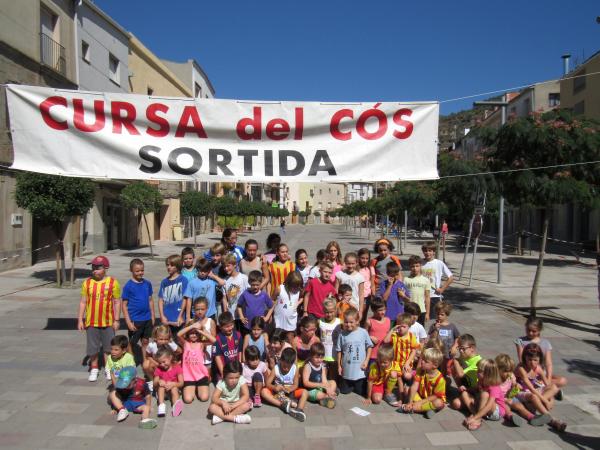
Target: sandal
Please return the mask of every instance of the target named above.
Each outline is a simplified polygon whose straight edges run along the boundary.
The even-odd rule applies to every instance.
[[[469,431],[473,431],[477,430],[481,427],[482,423],[482,421],[478,420],[480,421],[474,421],[467,423],[465,420],[465,425]]]
[[[567,427],[566,423],[562,421],[557,419],[553,419],[550,423],[551,428],[552,428],[558,432],[562,432],[561,433],[565,431]]]

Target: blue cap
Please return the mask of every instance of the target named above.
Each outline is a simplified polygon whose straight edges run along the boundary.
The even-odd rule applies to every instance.
[[[131,383],[137,376],[137,371],[135,367],[131,366],[128,366],[121,369],[117,378],[115,386],[116,389],[124,389],[128,388]]]

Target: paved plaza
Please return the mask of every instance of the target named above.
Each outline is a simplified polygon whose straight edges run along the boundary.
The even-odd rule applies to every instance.
[[[132,415],[123,423],[117,424],[106,402],[106,382],[89,383],[82,361],[85,349],[85,336],[75,330],[79,287],[56,289],[51,282],[54,272],[53,262],[0,274],[0,447],[14,449],[201,449],[320,449],[471,448],[516,449],[600,448],[600,311],[598,307],[595,269],[590,259],[577,263],[574,258],[550,255],[543,274],[539,297],[540,313],[546,324],[543,334],[553,345],[555,373],[568,376],[564,402],[557,402],[554,413],[569,424],[566,433],[558,434],[545,427],[512,428],[497,422],[485,422],[478,431],[468,431],[461,424],[464,417],[459,413],[446,408],[429,421],[418,415],[402,415],[385,405],[363,407],[361,398],[355,395],[343,396],[334,411],[315,405],[306,406],[307,421],[301,424],[268,405],[252,411],[252,425],[219,424],[213,427],[206,417],[207,405],[196,402],[186,406],[181,417],[160,419],[155,430],[137,429],[137,417]],[[465,280],[457,281],[448,291],[447,299],[456,307],[450,319],[462,330],[476,336],[480,353],[489,358],[503,351],[515,356],[513,339],[522,334],[537,255],[520,257],[506,255],[503,285],[496,284],[495,249],[483,247],[477,257],[472,285],[467,288]],[[365,231],[346,230],[342,225],[291,225],[283,239],[293,249],[306,248],[313,259],[317,250],[331,240],[339,240],[343,252],[371,246],[375,236],[367,240]],[[133,256],[146,259],[146,277],[152,281],[156,293],[161,279],[165,276],[164,257],[179,251],[186,244],[157,242],[155,248],[158,258],[150,261],[148,249],[110,251],[111,273],[123,284],[128,278],[128,263]],[[462,258],[460,250],[450,245],[446,260],[457,276]],[[254,237],[263,245],[268,232],[279,231],[274,227],[240,235],[238,241],[242,244],[249,237]],[[198,244],[204,249],[218,240],[218,234],[200,235]],[[84,264],[89,258],[78,259],[77,287],[88,273]],[[420,254],[420,239],[409,238],[409,253]],[[362,407],[371,414],[363,418],[349,410],[353,407]]]

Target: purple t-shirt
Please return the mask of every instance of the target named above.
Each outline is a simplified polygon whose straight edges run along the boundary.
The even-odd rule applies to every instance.
[[[250,323],[254,317],[267,315],[266,313],[273,305],[271,298],[263,291],[259,291],[256,295],[249,290],[245,290],[241,295],[238,301],[238,307],[241,307],[245,317],[248,319],[248,323],[245,328],[251,329]]]
[[[398,290],[402,290],[406,293],[406,288],[402,281],[397,280],[392,287],[390,294],[386,303],[386,312],[385,316],[389,318],[394,322],[397,318],[398,314],[404,313],[404,301],[399,298],[398,294]],[[386,290],[389,284],[389,280],[384,280],[379,286],[378,295],[382,297]]]

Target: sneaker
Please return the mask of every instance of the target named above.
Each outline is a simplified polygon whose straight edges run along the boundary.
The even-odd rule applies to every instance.
[[[429,410],[424,413],[424,417],[427,419],[432,419],[434,417],[435,413],[435,411],[431,410]]]
[[[562,421],[557,419],[553,419],[550,423],[551,428],[558,432],[563,432],[567,429],[567,425],[566,423]]]
[[[223,422],[225,421],[216,415],[213,415],[212,420],[212,425],[215,425]]]
[[[289,412],[289,416],[303,423],[306,419],[306,414],[302,411],[303,410],[290,408]]]
[[[253,399],[253,407],[258,408],[262,406],[262,403],[260,395],[256,394]]]
[[[146,384],[151,394],[154,392],[153,385],[153,381],[147,381]]]
[[[139,422],[138,427],[142,429],[153,429],[157,427],[157,423],[156,420],[149,418],[145,418],[147,419],[143,419]]]
[[[542,414],[534,416],[529,422],[532,426],[542,426],[547,424],[551,422],[552,418],[547,414]]]
[[[242,414],[234,417],[234,423],[239,424],[250,424],[251,422],[251,417],[247,414]]]
[[[99,373],[99,369],[95,368],[92,368],[90,371],[88,379],[89,382],[96,382],[98,379]]]
[[[291,404],[290,400],[286,398],[282,398],[284,399],[281,399],[281,404],[279,408],[285,413],[287,414],[290,412]]]
[[[117,416],[117,421],[120,422],[124,421],[127,417],[128,417],[129,413],[126,408],[123,408],[119,410]]]
[[[109,368],[105,367],[104,369],[105,375],[105,377],[107,381],[111,381],[112,380],[111,376],[111,372]]]
[[[179,416],[182,412],[183,406],[183,401],[180,399],[178,399],[175,403],[172,408],[172,416],[175,417]]]
[[[398,406],[398,400],[396,396],[392,393],[390,393],[384,395],[384,401],[390,405],[391,406]]]
[[[336,404],[336,400],[335,399],[330,397],[328,397],[321,399],[319,402],[320,405],[329,409],[331,409],[335,408]]]
[[[525,421],[522,417],[516,414],[512,414],[508,419],[508,420],[513,426],[520,427],[524,425]]]
[[[559,389],[557,393],[555,394],[554,398],[558,401],[562,401],[563,399],[563,393],[562,389]]]
[[[164,403],[162,403],[158,405],[157,412],[157,416],[160,417],[165,417],[166,413],[166,404]]]

